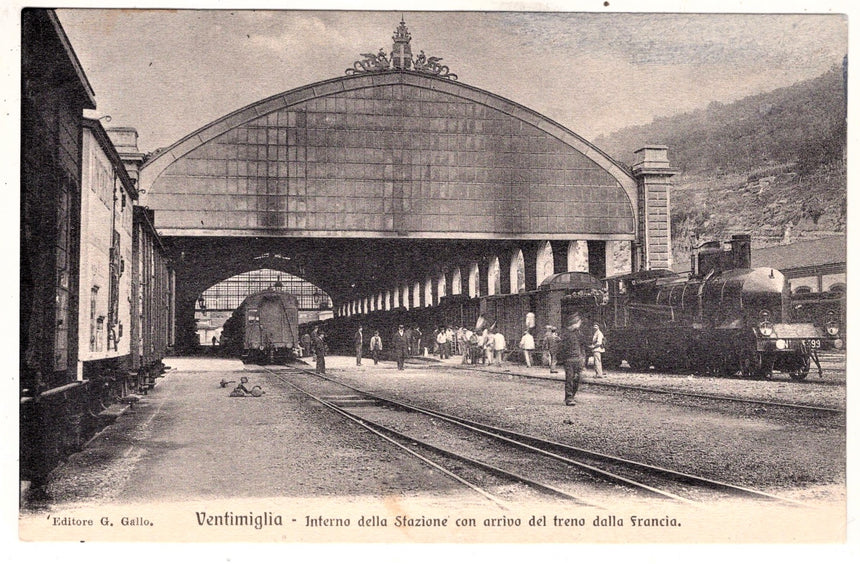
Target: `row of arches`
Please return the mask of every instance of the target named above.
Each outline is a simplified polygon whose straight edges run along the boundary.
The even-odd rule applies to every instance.
[[[482,287],[486,295],[497,295],[502,293],[502,277],[507,276],[511,293],[526,292],[526,264],[522,249],[516,247],[504,263],[511,265],[503,271],[500,256],[490,256],[482,266],[476,261],[428,276],[423,279],[404,283],[395,287],[380,291],[373,295],[356,298],[338,305],[335,313],[340,316],[349,316],[379,311],[388,311],[401,307],[408,309],[436,306],[446,295],[465,295],[471,298],[482,296]],[[568,241],[566,249],[566,271],[589,271],[589,251],[587,241]],[[538,284],[555,273],[556,260],[552,244],[545,240],[539,247],[534,264]],[[482,285],[481,272],[486,275],[486,286]]]

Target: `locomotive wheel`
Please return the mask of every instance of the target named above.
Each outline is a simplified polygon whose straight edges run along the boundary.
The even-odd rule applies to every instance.
[[[753,354],[744,358],[741,363],[741,370],[742,374],[745,378],[764,379],[770,378],[771,374],[770,366],[765,362],[763,360],[759,354],[753,352]]]
[[[726,359],[720,358],[717,362],[716,368],[715,375],[719,377],[733,377],[738,373],[737,365]]]
[[[810,357],[806,356],[802,362],[802,366],[795,370],[790,371],[789,375],[792,380],[798,380],[796,381],[804,380],[808,375],[810,368]]]

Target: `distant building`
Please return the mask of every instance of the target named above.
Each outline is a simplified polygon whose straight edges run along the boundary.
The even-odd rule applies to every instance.
[[[829,321],[838,321],[841,338],[847,341],[846,279],[847,239],[843,236],[804,241],[752,251],[752,267],[771,267],[779,270],[785,275],[791,290],[792,319],[796,322],[811,322],[823,328]]]
[[[846,288],[847,239],[843,236],[804,241],[772,247],[752,250],[752,267],[770,267],[780,270],[789,282],[792,294],[815,293],[823,293],[828,292],[845,294]]]

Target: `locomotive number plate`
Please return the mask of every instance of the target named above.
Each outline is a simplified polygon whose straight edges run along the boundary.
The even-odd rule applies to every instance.
[[[803,341],[804,345],[811,349],[820,349],[821,347],[821,340],[819,339],[807,339]]]

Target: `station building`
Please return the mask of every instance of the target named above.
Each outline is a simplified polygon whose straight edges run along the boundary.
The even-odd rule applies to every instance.
[[[244,272],[268,267],[301,277],[330,295],[336,316],[401,307],[412,308],[435,306],[444,295],[493,295],[532,290],[553,273],[584,270],[600,277],[649,268],[670,268],[669,180],[673,173],[662,145],[641,148],[632,169],[618,162],[569,129],[516,102],[464,83],[435,57],[412,56],[411,37],[403,21],[394,32],[392,49],[355,62],[345,75],[278,94],[228,114],[162,150],[140,165],[140,185],[144,204],[155,211],[156,227],[176,252],[178,339],[196,343],[193,321],[196,300],[215,283]]]

